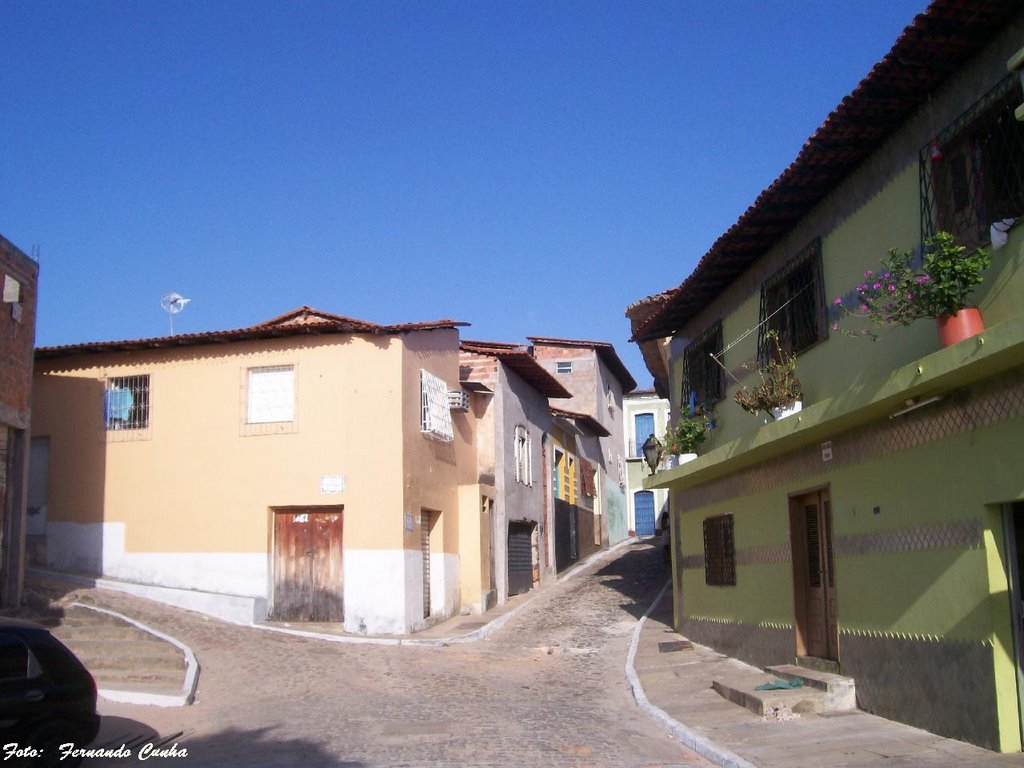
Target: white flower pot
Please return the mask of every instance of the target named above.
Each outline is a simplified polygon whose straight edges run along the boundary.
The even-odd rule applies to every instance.
[[[687,453],[685,454],[675,455],[671,454],[667,455],[665,461],[665,469],[671,469],[698,458],[696,453]]]
[[[776,421],[785,418],[801,411],[802,409],[802,401],[798,400],[785,408],[773,408],[771,412]]]

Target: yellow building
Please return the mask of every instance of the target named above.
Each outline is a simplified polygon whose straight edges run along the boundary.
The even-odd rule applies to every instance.
[[[459,323],[450,320],[383,326],[303,307],[264,323],[238,330],[37,349],[32,424],[35,482],[44,490],[37,536],[30,544],[40,566],[118,580],[124,589],[242,622],[266,618],[343,621],[346,631],[365,633],[412,632],[460,610],[460,587],[457,452],[472,453],[472,430],[456,427],[463,414],[450,411],[448,389],[459,389]]]

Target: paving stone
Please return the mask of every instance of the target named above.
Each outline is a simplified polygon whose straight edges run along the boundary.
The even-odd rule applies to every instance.
[[[98,741],[123,735],[125,719],[142,733],[183,734],[177,741],[188,748],[187,766],[487,766],[595,766],[620,767],[709,765],[636,707],[623,672],[634,626],[669,576],[656,547],[640,544],[555,587],[536,593],[503,628],[478,642],[438,647],[342,644],[231,625],[190,612],[98,590],[94,592],[98,604],[125,613],[190,645],[202,667],[195,705],[180,712],[104,701],[101,709],[110,721]],[[117,762],[96,760],[94,765],[113,766]]]

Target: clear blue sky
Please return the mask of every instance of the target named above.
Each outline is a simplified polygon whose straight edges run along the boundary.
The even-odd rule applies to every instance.
[[[886,52],[926,0],[594,2],[84,2],[4,0],[0,7],[0,232],[29,254],[38,246],[41,274],[37,344],[46,345],[167,335],[169,322],[158,301],[171,289],[193,300],[174,320],[179,334],[248,326],[304,304],[378,323],[447,318],[469,321],[464,338],[520,342],[533,335],[610,340],[642,386],[651,384],[622,312],[629,303],[680,283],[710,246],[795,157],[804,141]]]

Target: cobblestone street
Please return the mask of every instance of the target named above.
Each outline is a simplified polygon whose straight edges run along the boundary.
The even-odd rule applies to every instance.
[[[541,592],[502,628],[480,642],[437,647],[342,644],[240,627],[113,593],[97,593],[108,607],[128,614],[190,645],[203,666],[195,705],[175,710],[101,702],[105,723],[97,744],[115,747],[126,741],[183,734],[168,743],[188,750],[188,758],[169,762],[199,766],[267,766],[290,765],[359,766],[445,765],[460,766],[685,766],[709,764],[678,743],[634,705],[623,671],[633,628],[668,576],[657,546],[636,542],[563,583]],[[129,761],[90,759],[85,765],[125,764]]]

